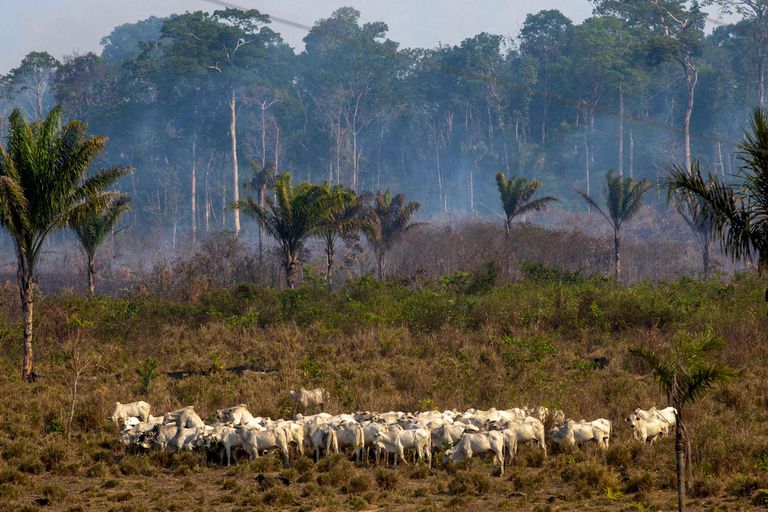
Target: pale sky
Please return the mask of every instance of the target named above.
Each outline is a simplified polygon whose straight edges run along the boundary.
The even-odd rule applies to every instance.
[[[389,37],[407,47],[436,47],[438,43],[453,44],[483,31],[512,37],[516,36],[527,14],[544,9],[559,9],[576,23],[591,15],[592,5],[588,0],[229,0],[238,6],[258,9],[265,13],[310,26],[317,20],[328,16],[340,6],[353,6],[362,12],[362,21],[385,21],[390,28]],[[214,0],[0,0],[3,14],[0,20],[0,74],[14,68],[29,51],[47,51],[57,58],[75,53],[100,52],[99,40],[118,25],[143,19],[153,15],[161,17],[174,13],[198,10],[217,10]],[[305,31],[273,22],[273,26],[291,46],[301,48]]]

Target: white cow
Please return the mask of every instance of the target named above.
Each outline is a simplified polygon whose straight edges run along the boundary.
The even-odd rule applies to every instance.
[[[554,442],[561,445],[565,444],[570,446],[579,445],[594,441],[599,447],[607,449],[612,432],[612,426],[609,420],[603,418],[592,421],[583,421],[578,422],[571,419],[567,420],[562,426],[551,429],[549,435],[550,439]]]
[[[302,413],[310,407],[317,407],[321,412],[329,397],[328,392],[322,388],[317,388],[310,390],[301,387],[298,391],[293,390],[289,391],[289,397],[295,402],[297,407]]]
[[[374,437],[374,445],[377,450],[377,465],[379,452],[384,452],[387,462],[389,454],[394,454],[394,465],[397,466],[398,461],[398,457],[406,464],[408,464],[404,454],[404,447],[401,441],[401,428],[392,428],[388,430],[381,430],[377,431]]]
[[[469,459],[476,455],[491,453],[495,462],[499,463],[501,475],[503,475],[504,469],[504,435],[498,431],[491,431],[473,434],[471,433],[464,434],[458,443],[453,447],[446,451],[443,457],[443,463],[455,462],[459,463]]]
[[[507,429],[499,431],[502,433],[504,441],[504,447],[506,452],[504,460],[506,464],[511,464],[514,457],[517,453],[518,445],[518,436],[516,430]]]
[[[418,460],[426,458],[428,466],[432,467],[432,453],[431,432],[426,428],[418,428],[420,429],[406,430],[401,433],[401,442],[405,448],[412,447],[415,451]]]
[[[246,404],[240,404],[235,406],[220,410],[217,410],[217,417],[221,422],[234,424],[232,425],[248,424],[256,420],[249,411]]]
[[[267,430],[261,431],[247,428],[239,425],[237,429],[242,441],[242,445],[244,449],[248,454],[250,459],[253,460],[259,457],[259,451],[273,450],[278,449],[282,453],[286,466],[290,464],[289,456],[288,443],[285,429],[281,427],[277,427],[272,430]]]
[[[674,428],[676,421],[676,409],[669,407],[662,410],[658,410],[654,408],[646,411],[638,408],[626,419],[627,423],[633,430],[633,435],[635,439],[644,443],[653,444],[659,437],[669,435],[670,428]]]
[[[439,428],[432,431],[432,446],[438,449],[449,447],[455,444],[465,432],[465,426],[460,423],[455,423],[450,425],[444,425]]]
[[[308,434],[305,439],[313,449],[315,462],[319,461],[322,451],[327,455],[331,453],[338,453],[338,439],[335,431],[330,425],[324,424],[309,425]]]
[[[339,449],[343,450],[346,448],[350,448],[354,451],[356,462],[359,464],[362,458],[365,444],[365,438],[363,429],[357,422],[345,422],[335,427],[338,444]]]
[[[182,427],[178,427],[175,435],[167,444],[167,446],[169,453],[173,453],[183,451],[192,451],[202,445],[203,434],[205,430],[204,427],[194,427],[190,428]]]
[[[237,429],[229,426],[215,425],[213,431],[204,434],[205,444],[209,450],[219,445],[224,448],[224,453],[220,453],[220,464],[223,464],[223,457],[226,453],[227,463],[228,467],[231,463],[231,454],[232,448],[239,447],[243,447],[242,437]]]
[[[173,424],[163,425],[165,424],[158,424],[151,430],[141,435],[139,439],[139,445],[145,449],[150,449],[154,445],[161,451],[166,451],[169,443],[177,435],[177,426]]]
[[[119,402],[115,402],[115,407],[110,417],[111,421],[117,426],[120,421],[125,421],[131,417],[137,417],[142,421],[147,421],[150,415],[150,411],[151,407],[149,403],[143,401],[131,402],[133,403],[122,404]]]
[[[547,455],[547,451],[544,424],[539,420],[532,417],[527,417],[523,420],[515,420],[502,423],[490,424],[487,426],[496,430],[508,430],[515,433],[518,445],[523,444],[535,444],[543,451],[545,458]]]
[[[206,425],[195,411],[193,406],[186,406],[186,407],[164,414],[163,424],[167,424],[174,423],[178,426],[185,428],[202,428]]]

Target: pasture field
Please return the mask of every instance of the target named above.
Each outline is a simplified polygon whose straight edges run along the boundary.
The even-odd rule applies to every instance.
[[[150,295],[87,299],[68,293],[42,297],[36,310],[37,383],[22,384],[19,377],[21,328],[15,292],[3,292],[0,305],[0,510],[224,511],[229,510],[622,510],[631,511],[672,510],[675,506],[674,453],[670,438],[646,448],[634,441],[624,419],[635,407],[667,406],[647,368],[627,351],[642,342],[659,347],[684,332],[713,331],[727,342],[718,357],[736,371],[729,383],[709,393],[687,412],[694,466],[688,505],[690,510],[756,510],[768,508],[768,323],[763,282],[749,274],[726,281],[683,280],[618,286],[610,280],[591,278],[538,268],[516,283],[496,283],[493,272],[458,273],[418,285],[397,281],[354,280],[331,292],[323,282],[311,279],[294,291],[280,291],[247,285],[200,294],[190,301]],[[126,454],[118,443],[116,429],[106,418],[116,401],[147,400],[156,414],[191,404],[204,419],[213,419],[216,409],[245,402],[255,416],[290,417],[289,388],[324,386],[331,393],[329,412],[523,407],[537,405],[563,409],[567,417],[613,420],[614,436],[606,453],[592,448],[552,452],[546,460],[535,449],[523,448],[502,478],[495,475],[487,461],[475,460],[465,466],[445,468],[441,466],[358,467],[345,456],[333,456],[315,464],[305,457],[284,468],[277,457],[267,456],[250,463],[243,456],[231,468],[221,467],[193,454]],[[82,367],[70,436],[67,432],[74,372]],[[603,369],[593,359],[605,357],[609,362]],[[250,371],[232,372],[229,367],[250,367]]]

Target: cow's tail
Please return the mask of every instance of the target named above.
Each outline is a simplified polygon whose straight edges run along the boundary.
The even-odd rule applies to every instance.
[[[328,429],[326,439],[326,453],[327,455],[332,452],[337,454],[339,453],[337,436],[336,431],[332,429]]]

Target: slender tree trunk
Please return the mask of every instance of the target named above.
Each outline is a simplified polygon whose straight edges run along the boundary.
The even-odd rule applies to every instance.
[[[505,237],[508,239],[510,235],[510,219],[506,219],[504,223],[505,233]]]
[[[630,178],[634,179],[634,141],[633,130],[630,125],[629,134],[629,141],[630,145],[629,150],[629,170]]]
[[[299,262],[297,256],[293,254],[289,254],[285,263],[286,275],[286,282],[289,289],[295,289],[296,283],[297,271],[299,266]]]
[[[693,64],[686,60],[682,62],[686,73],[687,91],[687,101],[683,125],[684,135],[685,167],[688,174],[692,173],[691,166],[692,159],[691,154],[691,137],[690,130],[691,118],[693,110],[695,89],[698,77],[698,70]]]
[[[231,117],[230,122],[230,133],[232,150],[233,170],[233,200],[235,203],[239,201],[239,174],[237,150],[237,137],[236,128],[237,124],[236,103],[236,94],[234,88],[231,91],[231,96],[229,104]],[[238,235],[240,230],[240,220],[239,209],[235,208],[233,212],[234,216],[234,225],[235,235]]]
[[[95,255],[87,254],[87,265],[88,287],[89,295],[94,297],[95,293],[95,272],[96,274],[95,265]]]
[[[702,250],[703,270],[705,279],[709,277],[710,269],[710,245],[708,240],[705,240],[703,244]]]
[[[17,275],[19,287],[23,320],[23,367],[22,376],[25,381],[30,382],[34,382],[36,378],[33,368],[33,315],[34,287],[33,269],[26,257],[20,254],[19,256]]]
[[[326,255],[326,278],[330,286],[332,277],[332,270],[334,262],[335,252],[334,241],[327,237],[325,241],[326,245],[325,249]]]
[[[678,404],[677,409],[678,412],[675,427],[675,457],[677,477],[678,511],[679,512],[684,512],[685,508],[684,470],[685,460],[685,445],[683,437],[681,411]]]
[[[192,161],[191,184],[191,217],[192,239],[193,246],[196,242],[197,226],[197,220],[196,213],[197,215],[196,194],[196,148],[197,130],[195,127],[195,131],[192,146]]]
[[[263,261],[263,231],[264,229],[263,224],[260,220],[258,223],[258,254],[260,265]],[[265,205],[266,185],[261,185],[259,192],[259,204],[262,209]]]
[[[585,167],[586,189],[587,196],[591,195],[591,189],[590,156],[590,149],[588,132],[589,128],[589,124],[585,121],[584,143],[585,159]],[[591,213],[591,207],[588,203],[588,212]]]
[[[376,258],[377,256],[377,268],[378,278],[382,281],[384,275],[385,261],[385,253],[382,251],[377,251]]]
[[[617,280],[619,279],[621,270],[620,243],[619,233],[616,229],[614,232],[614,273]]]
[[[764,108],[765,104],[765,78],[764,74],[765,60],[764,51],[765,51],[762,47],[765,43],[761,43],[761,48],[759,52],[757,67],[758,81],[758,103],[760,108]]]
[[[618,138],[618,171],[620,176],[624,177],[624,104],[624,97],[622,85],[619,85],[619,115]]]
[[[71,390],[71,399],[69,415],[67,423],[66,438],[68,443],[71,437],[72,425],[75,411],[75,407],[77,396],[78,388],[78,384],[80,373],[76,370]]]

